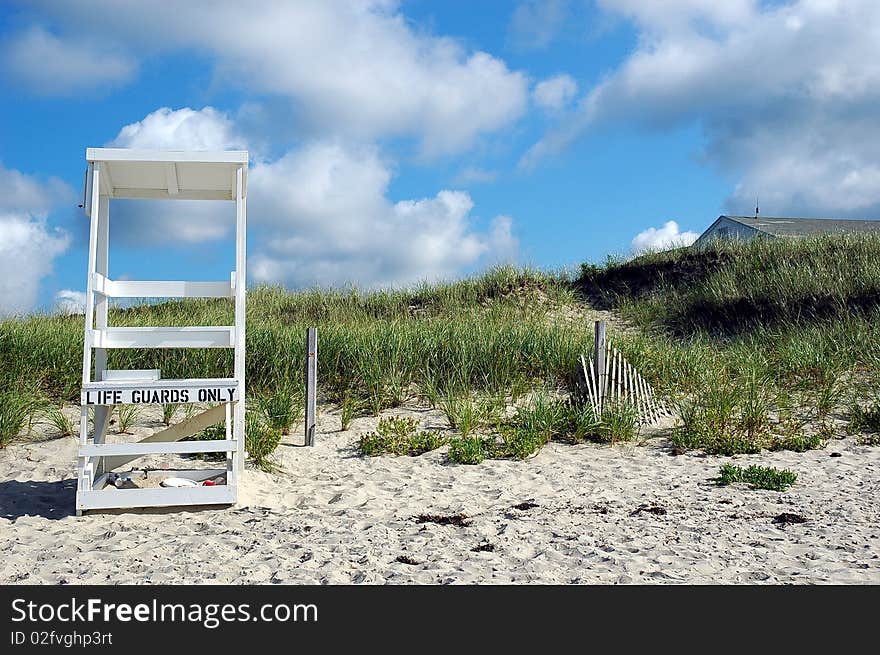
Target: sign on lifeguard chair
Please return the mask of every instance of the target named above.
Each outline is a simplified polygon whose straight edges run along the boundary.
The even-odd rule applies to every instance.
[[[247,151],[221,152],[154,151],[90,148],[86,152],[87,163],[84,208],[90,219],[90,229],[81,402],[80,444],[78,466],[77,514],[94,509],[177,506],[236,503],[239,470],[244,457],[245,423],[245,354],[246,186],[248,155]],[[236,209],[235,267],[229,281],[215,282],[113,280],[108,276],[110,199],[138,199],[234,201]],[[111,298],[234,298],[234,325],[187,327],[112,327],[107,318]],[[159,370],[109,370],[107,350],[121,348],[235,348],[232,377],[209,379],[163,379]],[[111,414],[118,405],[197,403],[209,409],[133,443],[106,443]],[[148,455],[180,455],[198,453],[226,453],[225,469],[143,470],[135,483],[118,488],[112,484],[122,466]],[[181,441],[225,419],[225,439]],[[175,477],[179,486],[162,487],[157,481]],[[89,429],[89,412],[93,412],[91,433]]]

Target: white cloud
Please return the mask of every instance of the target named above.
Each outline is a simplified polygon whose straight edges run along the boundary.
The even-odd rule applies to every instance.
[[[526,0],[518,4],[512,15],[508,29],[508,37],[514,47],[520,50],[540,50],[548,47],[562,29],[568,14],[568,0]]]
[[[636,50],[611,74],[582,97],[577,115],[564,121],[525,155],[521,163],[527,166],[567,146],[585,130],[610,122],[632,122],[656,129],[692,124],[701,125],[707,139],[703,158],[724,173],[739,177],[739,186],[726,204],[728,212],[748,212],[759,194],[763,212],[863,216],[880,215],[880,143],[873,137],[880,128],[880,114],[875,110],[880,99],[880,4],[874,0],[794,0],[785,4],[738,0],[726,2],[687,0],[659,3],[647,0],[601,0],[602,7],[634,21],[640,33]]]
[[[0,165],[0,188],[9,191],[0,196],[0,315],[20,314],[29,311],[35,307],[40,281],[52,271],[54,259],[68,248],[71,239],[62,231],[49,227],[46,221],[48,211],[57,203],[72,198],[73,191],[60,180],[54,179],[44,182],[13,169],[8,169]]]
[[[635,254],[667,250],[691,245],[700,235],[690,231],[681,232],[676,221],[670,220],[659,228],[650,227],[636,235],[631,242],[631,251]]]
[[[119,52],[104,39],[90,41],[74,38],[62,39],[39,27],[33,27],[0,43],[4,51],[2,67],[9,76],[38,93],[48,95],[68,95],[81,90],[97,89],[126,82],[134,76],[137,67],[132,58]]]
[[[166,107],[159,108],[140,121],[124,126],[109,145],[113,147],[140,149],[150,149],[189,150],[201,151],[219,149],[244,149],[245,139],[236,133],[232,121],[224,114],[209,106],[198,111],[187,107],[177,110]]]
[[[227,203],[219,203],[181,200],[155,201],[131,200],[114,200],[113,207],[115,234],[128,242],[147,243],[167,243],[171,241],[194,243],[221,239],[231,233],[234,223],[234,209]],[[187,107],[177,110],[162,106],[141,120],[124,126],[108,146],[141,149],[209,150],[246,149],[245,140],[236,131],[232,120],[225,114],[211,107],[195,110]]]
[[[0,208],[8,211],[33,213],[40,215],[44,215],[52,208],[62,203],[68,202],[72,203],[76,196],[72,188],[59,178],[51,177],[46,180],[42,181],[13,169],[7,169],[0,163],[0,180],[3,192],[0,198]]]
[[[516,242],[509,217],[498,217],[486,235],[471,227],[472,200],[467,193],[443,190],[431,198],[393,202],[386,196],[393,173],[392,163],[382,159],[375,147],[356,146],[339,141],[315,141],[271,161],[253,158],[248,177],[248,220],[250,231],[250,270],[257,281],[285,282],[294,285],[357,283],[361,286],[384,286],[452,276],[486,258],[515,258]],[[229,116],[208,107],[201,110],[163,108],[122,129],[112,144],[145,148],[174,147],[198,147],[218,150],[244,146]],[[126,214],[115,233],[140,242],[175,239],[194,242],[224,237],[233,224],[219,213],[232,207],[230,203],[199,203],[201,207],[183,208],[184,201],[151,202],[135,201],[113,207],[114,213]]]
[[[542,81],[537,84],[533,91],[533,97],[536,104],[546,110],[555,111],[559,111],[570,103],[577,93],[577,84],[571,76],[566,74],[559,74]]]
[[[464,168],[460,172],[456,174],[453,180],[455,184],[464,185],[487,183],[495,181],[498,177],[498,171],[469,166]]]
[[[267,224],[260,251],[251,258],[252,277],[259,281],[281,281],[295,286],[356,284],[363,287],[391,286],[452,277],[483,259],[515,257],[515,245],[509,217],[498,217],[487,235],[474,231],[470,214],[474,203],[466,192],[443,190],[431,198],[393,202],[386,197],[391,171],[372,149],[352,149],[337,143],[314,143],[271,163],[255,166],[249,178],[249,211]]]
[[[496,262],[505,263],[516,263],[519,253],[519,242],[513,233],[513,221],[511,217],[503,215],[498,215],[492,222],[490,227],[489,246],[490,255]]]
[[[40,281],[51,272],[54,259],[66,250],[70,241],[68,236],[47,226],[45,220],[25,213],[10,213],[0,210],[0,315],[20,314],[31,310],[35,307]]]
[[[68,289],[59,290],[55,295],[55,306],[56,312],[63,314],[85,314],[86,294],[85,292]]]
[[[290,100],[298,123],[310,138],[346,137],[367,140],[383,137],[415,137],[424,156],[444,155],[465,150],[480,136],[503,128],[525,113],[529,85],[524,74],[509,70],[503,61],[484,52],[467,50],[459,41],[415,29],[398,8],[399,3],[386,0],[312,0],[263,2],[258,9],[243,11],[239,0],[217,1],[207,8],[202,3],[176,3],[171,21],[167,11],[157,11],[154,1],[81,0],[50,5],[48,11],[71,27],[98,37],[108,33],[127,43],[132,52],[144,54],[185,50],[209,54],[221,83]]]

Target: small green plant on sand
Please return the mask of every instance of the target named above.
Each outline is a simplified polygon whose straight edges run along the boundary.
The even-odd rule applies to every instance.
[[[208,427],[197,433],[184,439],[186,441],[209,441],[222,440],[226,438],[226,428],[225,423],[219,423]],[[222,452],[210,452],[206,453],[199,453],[192,456],[205,460],[218,461],[226,459],[226,453]]]
[[[267,425],[284,435],[288,434],[291,426],[299,419],[304,407],[304,400],[291,383],[285,382],[258,399],[258,406],[260,411],[265,417]]]
[[[593,436],[599,441],[613,444],[621,442],[627,442],[635,440],[639,433],[639,418],[637,410],[632,404],[624,402],[613,402],[604,408],[599,419],[593,424]]]
[[[357,412],[358,406],[356,400],[350,395],[346,394],[343,398],[340,404],[340,410],[341,430],[346,431],[349,427]]]
[[[374,456],[388,453],[398,455],[416,456],[438,448],[445,444],[446,440],[442,435],[426,431],[419,431],[417,421],[409,417],[392,417],[381,418],[375,431],[362,434],[359,440],[359,451],[366,456]]]
[[[282,436],[280,430],[270,426],[263,416],[257,411],[249,411],[245,417],[245,445],[249,460],[262,470],[268,472],[274,472],[280,467],[269,458],[279,445]]]
[[[719,482],[722,486],[734,483],[747,483],[756,489],[763,489],[777,491],[783,491],[797,481],[797,474],[790,470],[763,466],[751,465],[746,468],[730,464],[726,464],[721,467]]]
[[[451,427],[459,431],[461,436],[465,438],[471,435],[474,431],[487,426],[500,424],[503,408],[503,400],[493,396],[477,397],[469,392],[450,394],[440,397],[439,404]]]
[[[70,436],[74,434],[74,429],[73,422],[63,413],[62,408],[53,405],[47,408],[45,412],[45,418],[55,429],[60,437]]]
[[[866,432],[876,433],[880,432],[880,403],[875,402],[863,407],[862,405],[856,402],[851,406],[850,411],[848,430],[851,434]]]
[[[167,404],[162,404],[162,411],[163,417],[162,421],[164,425],[169,426],[174,415],[179,405],[178,403],[171,403]]]
[[[35,394],[23,390],[9,389],[0,392],[0,448],[4,448],[22,433],[31,416],[41,407],[42,403]]]
[[[786,450],[796,452],[804,452],[824,448],[827,444],[827,439],[820,434],[795,434],[797,435],[779,436],[775,437],[768,443],[768,449],[773,451]]]
[[[123,434],[131,434],[129,430],[134,424],[137,418],[139,411],[137,405],[120,405],[117,408],[118,433]]]
[[[463,438],[454,438],[449,441],[449,446],[448,456],[449,460],[461,464],[480,464],[487,456],[487,439],[480,437],[465,437]]]

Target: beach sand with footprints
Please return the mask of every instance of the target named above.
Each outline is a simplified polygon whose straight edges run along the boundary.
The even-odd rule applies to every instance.
[[[302,447],[301,424],[281,445],[276,454],[283,471],[271,474],[249,468],[243,473],[239,505],[234,508],[74,515],[76,438],[18,441],[0,454],[0,583],[594,583],[880,583],[880,449],[858,445],[853,438],[832,441],[826,448],[803,453],[779,452],[729,458],[674,453],[658,435],[637,445],[549,444],[526,461],[492,460],[473,466],[450,464],[443,448],[417,457],[360,457],[356,447],[359,434],[375,428],[377,418],[357,418],[342,432],[338,410],[322,405],[315,447]],[[715,483],[721,464],[766,464],[796,471],[798,482],[784,493]],[[416,417],[423,428],[443,430],[447,423],[438,411],[413,407],[390,412]],[[135,431],[141,436],[159,428],[157,417],[143,413]]]

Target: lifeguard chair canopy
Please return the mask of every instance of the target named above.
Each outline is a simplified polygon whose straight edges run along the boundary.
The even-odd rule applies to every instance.
[[[93,509],[236,503],[238,471],[244,456],[245,362],[246,187],[248,156],[246,151],[200,152],[88,148],[83,208],[90,219],[90,230],[83,361],[77,512]],[[113,280],[109,274],[110,201],[117,199],[235,201],[235,269],[225,281]],[[235,300],[235,324],[230,326],[185,326],[114,327],[109,324],[109,301],[113,298],[226,298]],[[234,369],[231,377],[204,379],[163,379],[159,370],[110,370],[107,365],[107,350],[129,348],[234,348]],[[141,457],[153,455],[184,455],[194,453],[226,453],[226,466],[222,469],[174,470],[176,477],[193,482],[191,486],[162,488],[152,485],[121,489],[111,485],[116,470]],[[206,410],[134,443],[106,443],[111,413],[117,405],[170,403],[201,403]],[[181,441],[225,420],[225,439]],[[89,431],[89,411],[94,413]]]
[[[246,195],[246,185],[248,153],[243,151],[195,152],[88,148],[86,156],[89,163],[101,162],[100,194],[112,198],[214,200],[235,200],[237,171],[243,166],[243,195]],[[90,193],[90,185],[86,184],[87,193]],[[84,204],[88,214],[88,204]]]

